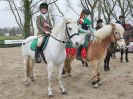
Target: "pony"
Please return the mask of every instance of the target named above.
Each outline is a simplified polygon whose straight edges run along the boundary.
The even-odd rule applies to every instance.
[[[76,45],[78,34],[78,29],[77,20],[70,18],[63,18],[63,21],[59,24],[54,27],[53,26],[52,33],[50,35],[49,40],[46,47],[43,52],[44,53],[47,64],[48,78],[48,96],[53,96],[52,87],[52,77],[51,79],[54,70],[55,70],[56,67],[58,71],[58,76],[59,86],[62,94],[64,95],[66,94],[66,90],[65,90],[63,81],[62,76],[62,70],[64,65],[64,61],[66,57],[65,46],[67,41],[71,40],[71,41],[75,47]],[[29,85],[30,83],[30,81],[34,81],[33,70],[33,68],[35,63],[34,58],[35,52],[30,49],[31,41],[35,39],[37,37],[35,36],[31,36],[27,38],[22,45],[22,54],[24,66],[25,72],[25,79],[26,85]]]
[[[126,45],[130,45],[129,44],[133,39],[133,35],[132,37],[133,33],[133,26],[132,26],[129,24],[127,24],[125,29],[124,38],[124,39],[126,43]],[[125,48],[120,50],[120,56],[121,54],[120,61],[123,62],[123,54],[125,54],[125,58],[126,62],[129,62],[128,57],[128,48],[126,46]]]
[[[91,43],[90,41],[87,52],[87,59],[89,60],[92,67],[92,84],[94,87],[98,87],[99,86],[100,78],[100,68],[99,66],[104,59],[106,55],[107,51],[107,49],[109,45],[112,41],[116,41],[120,48],[123,48],[125,46],[125,42],[123,38],[123,36],[124,30],[122,26],[118,24],[110,24],[112,25],[107,25],[102,28],[98,30],[94,33],[94,39]]]
[[[115,23],[111,23],[111,24],[103,26],[102,28],[94,32],[93,36],[93,40],[89,42],[87,50],[87,60],[89,60],[91,67],[92,71],[91,75],[92,77],[91,82],[93,87],[97,87],[100,86],[100,78],[101,80],[100,71],[100,65],[103,61],[105,58],[107,51],[107,49],[109,45],[112,41],[115,41],[119,46],[121,48],[125,47],[125,42],[123,38],[124,30],[124,28],[119,24]],[[77,44],[79,45],[84,44],[80,41],[84,38],[84,35],[80,36],[79,36]]]

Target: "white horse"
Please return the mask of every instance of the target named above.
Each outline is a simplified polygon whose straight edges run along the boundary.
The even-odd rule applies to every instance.
[[[77,20],[71,19],[63,19],[63,21],[59,24],[53,28],[52,32],[47,45],[44,51],[43,52],[45,56],[47,62],[48,78],[48,96],[53,96],[51,82],[51,77],[54,70],[55,66],[57,67],[58,73],[59,86],[61,90],[62,94],[66,94],[66,90],[65,90],[62,78],[62,70],[64,65],[64,61],[66,57],[66,53],[65,49],[66,43],[62,43],[65,42],[68,40],[68,39],[72,41],[73,45],[76,46],[77,39],[78,35],[78,29]],[[26,84],[29,84],[31,79],[32,82],[34,80],[33,71],[33,67],[35,63],[34,58],[35,52],[30,49],[31,41],[35,38],[37,37],[33,36],[30,36],[25,40],[23,45],[22,46],[22,55],[24,64],[25,74],[25,78]]]

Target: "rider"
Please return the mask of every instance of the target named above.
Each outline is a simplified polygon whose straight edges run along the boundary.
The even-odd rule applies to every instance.
[[[80,15],[79,22],[78,20],[79,28],[79,34],[82,33],[80,34],[84,33],[88,35],[88,37],[85,37],[85,42],[87,40],[94,31],[94,28],[93,30],[91,26],[92,22],[89,18],[90,13],[89,9],[83,9]],[[83,47],[82,45],[78,48],[77,60],[78,58],[79,60],[82,49],[83,48],[84,49],[83,53],[85,51],[86,54],[86,49],[88,45],[88,43],[84,42],[84,43]],[[83,57],[85,56],[84,54]]]
[[[124,29],[126,28],[125,23],[125,17],[122,15],[120,15],[119,18],[120,19],[115,22],[122,25]]]
[[[49,19],[48,21],[48,16],[46,16],[46,14],[48,11],[48,4],[46,3],[41,3],[39,7],[39,10],[40,12],[36,19],[36,23],[38,31],[38,41],[35,53],[35,61],[36,63],[40,63],[41,61],[41,59],[39,53],[41,50],[42,43],[45,37],[51,33],[52,25],[50,21]]]
[[[102,25],[103,21],[102,19],[98,19],[96,26],[96,30],[101,29],[99,28],[103,27],[103,23]]]

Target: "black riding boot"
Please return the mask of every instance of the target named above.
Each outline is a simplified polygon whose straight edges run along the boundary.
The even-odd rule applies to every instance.
[[[83,47],[82,44],[78,49],[77,56],[77,60],[82,60],[81,56],[81,52]]]
[[[40,49],[41,48],[37,47],[35,53],[35,62],[37,63],[41,63],[41,59],[39,53],[40,55],[39,51],[40,53]]]

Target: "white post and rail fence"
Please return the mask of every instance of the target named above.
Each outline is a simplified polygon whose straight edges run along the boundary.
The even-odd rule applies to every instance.
[[[18,40],[0,40],[0,47],[13,47],[22,45],[22,44],[24,40],[22,39]]]

